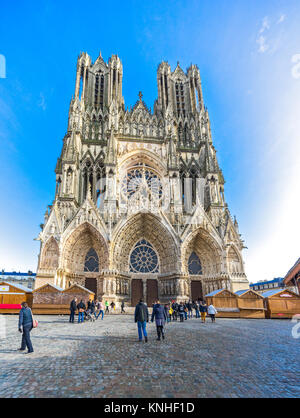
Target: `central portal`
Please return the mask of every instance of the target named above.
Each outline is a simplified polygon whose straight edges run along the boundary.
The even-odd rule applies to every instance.
[[[158,287],[157,280],[153,279],[147,279],[147,306],[150,307],[151,307],[154,302],[158,299]]]
[[[142,279],[132,279],[131,284],[131,302],[133,307],[137,305],[141,298],[143,298],[143,283]]]

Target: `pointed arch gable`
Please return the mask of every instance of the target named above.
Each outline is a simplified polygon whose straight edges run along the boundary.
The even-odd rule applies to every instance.
[[[221,273],[223,264],[222,263],[222,248],[209,232],[204,229],[200,227],[196,229],[187,236],[184,241],[182,247],[182,254],[183,268],[187,274],[188,270],[189,258],[192,252],[195,252],[201,261],[202,274],[206,276],[213,276],[217,274]]]
[[[109,264],[108,259],[108,243],[100,232],[92,225],[88,222],[84,222],[69,234],[64,241],[62,256],[63,267],[68,271],[77,273],[84,272],[86,257],[90,249],[93,248],[98,258],[99,264],[98,270],[107,269]]]
[[[160,273],[179,272],[179,259],[178,246],[172,234],[159,217],[149,213],[139,213],[134,215],[121,224],[115,229],[110,250],[110,259],[114,261],[117,269],[122,272],[129,272],[129,259],[132,249],[137,241],[143,239],[147,240],[153,247],[158,255],[160,263]]]
[[[51,269],[53,270],[58,268],[59,262],[59,247],[57,241],[52,235],[45,243],[43,247],[42,252],[39,269]]]

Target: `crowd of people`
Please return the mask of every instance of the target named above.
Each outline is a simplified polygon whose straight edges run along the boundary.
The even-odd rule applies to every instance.
[[[201,318],[201,322],[205,324],[207,313],[210,317],[212,322],[214,323],[217,312],[216,308],[211,303],[208,307],[205,301],[199,299],[198,301],[189,301],[177,303],[176,301],[170,301],[169,303],[162,305],[158,299],[152,307],[151,323],[155,321],[157,332],[157,340],[160,341],[165,339],[165,324],[172,321],[178,321],[183,322],[188,319],[193,318],[195,313],[195,318]],[[135,321],[138,327],[138,333],[139,341],[142,342],[144,337],[145,342],[148,342],[146,326],[149,321],[149,314],[147,306],[142,300],[136,305],[135,312]]]
[[[178,321],[183,322],[191,318],[201,318],[201,322],[205,324],[207,313],[214,324],[217,311],[213,305],[206,306],[205,301],[199,299],[198,301],[188,301],[179,303],[174,300],[164,305],[157,300],[152,306],[151,322],[155,321],[157,332],[157,340],[165,340],[165,324],[172,321]],[[89,300],[86,305],[82,298],[79,303],[76,297],[70,302],[70,313],[69,322],[74,323],[76,313],[78,312],[78,323],[82,323],[89,320],[93,321],[98,320],[99,316],[103,320],[104,315],[112,312],[116,312],[116,306],[114,302],[105,301],[104,303],[100,300]],[[26,302],[23,302],[21,310],[19,314],[19,330],[22,334],[22,339],[20,351],[24,351],[27,347],[29,353],[33,352],[32,343],[30,337],[30,332],[34,326],[34,321],[32,313]],[[146,326],[149,321],[149,314],[147,305],[141,300],[135,307],[134,319],[137,324],[139,341],[143,341],[148,342]],[[122,300],[120,314],[125,313],[125,304]]]
[[[108,314],[116,311],[116,306],[113,300],[110,304],[107,300],[103,305],[103,302],[99,300],[89,300],[86,305],[82,298],[78,304],[76,296],[70,303],[70,315],[69,322],[74,323],[75,314],[78,312],[78,323],[81,323],[85,320],[89,320],[93,321],[98,319],[101,315],[101,319],[103,320],[104,314]],[[124,308],[125,304],[123,300],[121,304],[121,309],[120,314],[125,313]]]

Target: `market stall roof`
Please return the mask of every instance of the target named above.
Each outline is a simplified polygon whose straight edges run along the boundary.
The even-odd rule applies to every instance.
[[[68,288],[64,289],[63,292],[66,292],[75,287],[77,287],[89,293],[94,294],[95,294],[94,292],[78,284],[74,284]]]
[[[221,289],[220,289],[213,291],[206,295],[205,296],[205,297],[209,297],[214,296],[224,290],[225,290],[227,289],[223,288]]]
[[[32,289],[26,287],[22,285],[9,282],[8,282],[2,281],[4,282],[0,282],[0,284],[6,284],[8,285],[24,291],[24,292],[31,293],[32,293]]]
[[[293,266],[288,272],[284,278],[284,283],[287,284],[291,279],[295,277],[296,274],[300,272],[300,257]]]
[[[277,294],[287,292],[285,293],[290,293],[296,296],[300,296],[294,292],[288,289],[283,288],[285,289],[279,288],[281,289],[272,289],[262,293],[262,295],[264,298],[273,296]]]
[[[39,287],[32,291],[34,292],[39,291],[43,288],[47,286],[49,286],[53,288],[58,291],[63,291],[64,289],[57,286],[53,284],[47,283]]]
[[[248,293],[254,294],[260,297],[261,298],[262,298],[261,294],[260,294],[257,292],[251,289],[247,289],[243,290],[240,290],[235,292],[236,295],[239,296],[243,296],[247,294]]]

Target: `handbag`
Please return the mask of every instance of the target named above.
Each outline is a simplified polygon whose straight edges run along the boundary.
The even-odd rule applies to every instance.
[[[34,319],[32,312],[32,311],[30,308],[32,318],[33,328],[37,328],[38,326],[38,321]]]

